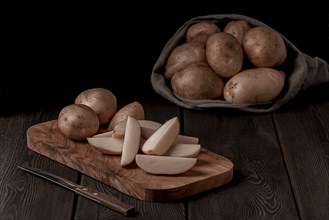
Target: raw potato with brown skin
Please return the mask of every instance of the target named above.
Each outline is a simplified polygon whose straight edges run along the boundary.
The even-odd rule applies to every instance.
[[[122,122],[127,120],[128,116],[131,116],[138,120],[143,120],[145,119],[145,115],[143,106],[139,102],[135,101],[124,106],[116,112],[109,125],[108,129],[109,131],[113,130],[118,123]]]
[[[272,100],[279,95],[282,90],[284,86],[285,80],[285,72],[281,71],[271,68],[256,68],[252,69],[248,69],[241,72],[229,79],[225,85],[223,93],[224,98],[228,103],[239,104],[256,103],[260,103],[267,102]]]
[[[84,140],[89,137],[95,135],[99,128],[99,120],[97,115],[89,106],[82,104],[72,104],[63,108],[60,112],[58,118],[58,127],[61,132],[67,137],[74,140]]]
[[[231,77],[238,73],[241,69],[243,64],[243,50],[241,45],[237,38],[228,33],[220,32],[211,35],[208,39],[206,43],[206,57],[209,65],[219,76],[224,77]]]
[[[222,94],[223,89],[224,85],[223,81],[207,64],[203,63],[192,63],[185,68],[181,71],[175,74],[171,80],[171,85],[173,90],[175,94],[181,97],[188,99],[196,100],[201,99],[218,99]]]
[[[243,41],[246,32],[250,29],[251,29],[251,25],[247,21],[243,20],[232,20],[226,24],[224,28],[223,32],[231,34],[237,38],[242,45]]]
[[[90,107],[95,111],[99,118],[99,121],[101,125],[109,123],[112,118],[116,112],[117,110],[117,100],[115,96],[110,90],[103,88],[91,88],[93,89],[88,89],[80,93],[76,98],[74,103],[77,104],[84,104]]]
[[[188,64],[196,62],[207,62],[206,59],[206,54],[205,45],[202,43],[195,41],[197,42],[187,42],[178,46],[173,49],[169,55],[166,65],[166,69],[164,75],[166,79],[171,79],[173,75],[187,66]]]
[[[250,62],[257,67],[276,67],[282,64],[285,60],[287,56],[287,52],[285,44],[283,39],[279,33],[269,27],[254,27],[249,30],[245,35],[243,42],[243,48],[245,55]]]
[[[219,27],[214,23],[206,22],[199,22],[192,25],[187,29],[186,36],[186,40],[187,42],[192,41],[198,41],[205,44],[209,36],[214,33],[219,32],[221,31]]]

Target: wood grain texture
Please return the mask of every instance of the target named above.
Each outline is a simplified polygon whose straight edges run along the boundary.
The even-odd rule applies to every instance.
[[[26,146],[26,130],[34,124],[50,120],[56,117],[57,112],[53,110],[50,112],[44,111],[40,111],[29,113],[24,113],[14,114],[9,117],[0,117],[0,132],[1,136],[0,147],[1,151],[0,170],[0,219],[47,219],[51,220],[60,219],[69,219],[70,214],[72,216],[74,197],[74,193],[70,193],[65,189],[56,185],[24,172],[17,168],[17,165],[26,164],[35,167],[41,167],[66,178],[73,180],[77,177],[77,172],[58,163],[54,163],[46,158],[29,150]]]
[[[225,158],[203,148],[198,156],[198,160],[195,166],[191,169],[181,174],[169,176],[148,174],[133,164],[126,168],[120,167],[120,156],[115,156],[105,155],[101,153],[84,141],[79,142],[73,141],[65,137],[59,130],[57,126],[57,119],[32,126],[27,130],[27,144],[30,149],[65,165],[81,172],[111,186],[120,191],[136,198],[147,201],[168,201],[180,199],[206,191],[217,187],[229,182],[232,178],[233,170],[233,165],[231,161]]]
[[[282,151],[291,181],[292,186],[300,214],[302,219],[329,219],[329,157],[329,119],[328,115],[329,109],[329,104],[326,102],[311,106],[306,107],[290,112],[282,112],[274,114],[275,124],[278,131],[278,136],[282,147]]]
[[[119,199],[135,206],[136,212],[132,217],[126,217],[112,211],[96,204],[92,202],[87,199],[81,198],[78,199],[77,208],[75,215],[76,219],[142,219],[144,220],[151,219],[185,219],[184,206],[181,201],[161,202],[145,202],[127,195],[118,191],[111,187],[86,175],[83,175],[81,180],[83,184],[94,188],[106,193],[113,195]]]
[[[234,165],[234,179],[222,189],[215,190],[214,192],[206,196],[202,196],[190,201],[189,206],[189,216],[193,219],[201,219],[205,216],[216,216],[216,219],[298,219],[298,214],[295,205],[287,173],[281,155],[280,148],[270,114],[252,115],[239,112],[233,112],[227,113],[219,111],[212,111],[204,112],[184,110],[185,133],[199,136],[201,145],[205,146],[210,150],[226,157],[233,161]]]
[[[227,158],[234,162],[233,179],[228,183],[222,186],[179,201],[165,202],[145,202],[125,194],[82,173],[81,180],[77,171],[32,151],[27,147],[26,132],[30,126],[57,118],[57,109],[47,110],[43,109],[35,112],[19,112],[4,116],[0,115],[0,219],[129,219],[86,199],[79,197],[58,186],[23,172],[16,168],[17,165],[26,164],[46,170],[77,182],[91,186],[108,193],[136,207],[138,214],[134,219],[319,219],[328,219],[328,193],[329,173],[328,130],[329,111],[328,98],[320,95],[328,94],[328,87],[315,93],[304,94],[291,102],[279,111],[271,114],[249,114],[222,110],[192,111],[176,108],[165,101],[160,103],[158,99],[143,101],[147,118],[162,122],[174,116],[179,116],[182,123],[182,132],[187,135],[198,136],[203,147]]]

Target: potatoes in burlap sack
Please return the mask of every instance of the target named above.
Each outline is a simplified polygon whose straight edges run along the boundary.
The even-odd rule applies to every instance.
[[[286,76],[284,86],[279,94],[272,100],[266,102],[254,103],[243,103],[235,104],[229,103],[222,98],[214,99],[189,99],[181,97],[175,94],[164,74],[168,57],[172,50],[186,41],[186,31],[194,24],[202,22],[208,22],[213,23],[222,28],[229,22],[233,20],[245,20],[253,27],[270,27],[263,22],[247,16],[236,14],[215,14],[213,15],[209,15],[196,17],[189,20],[183,24],[169,40],[165,45],[153,68],[151,76],[151,83],[154,91],[166,99],[179,106],[190,109],[221,108],[227,108],[238,109],[242,111],[253,112],[257,112],[257,113],[274,111],[296,96],[299,92],[309,87],[329,82],[329,66],[328,62],[318,57],[311,57],[301,51],[281,33],[279,33],[284,41],[287,52],[287,56],[284,63],[279,68],[285,72]]]

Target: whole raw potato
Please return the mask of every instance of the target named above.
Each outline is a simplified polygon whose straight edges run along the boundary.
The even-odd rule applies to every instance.
[[[206,43],[206,57],[209,65],[219,76],[224,77],[231,77],[238,73],[241,69],[243,64],[243,51],[240,41],[232,35],[228,33],[223,32],[219,32],[211,35],[208,39]]]
[[[110,122],[110,121],[116,112],[117,110],[117,100],[115,96],[110,90],[103,88],[91,88],[93,89],[88,89],[80,93],[76,98],[74,103],[77,104],[84,104],[92,108],[96,113],[99,118],[99,123],[102,125]]]
[[[281,71],[271,68],[254,68],[242,71],[231,78],[227,81],[224,87],[223,94],[225,100],[229,103],[239,104],[246,103],[258,103],[267,102],[272,100],[279,95],[282,90],[284,86],[285,80],[285,72]]]
[[[110,131],[114,129],[116,125],[127,120],[129,115],[130,116],[133,117],[138,120],[144,120],[145,118],[145,114],[144,109],[141,103],[137,101],[135,101],[133,102],[128,104],[119,109],[111,120],[109,126],[108,125],[108,130]]]
[[[281,65],[285,60],[287,56],[287,52],[285,44],[283,39],[280,34],[276,31],[269,27],[253,27],[245,34],[243,42],[243,49],[247,58],[251,63],[257,67],[275,67]]]
[[[244,36],[246,32],[250,29],[251,29],[251,25],[245,20],[232,20],[226,24],[223,30],[223,32],[231,34],[237,38],[242,45],[244,37]]]
[[[194,100],[201,99],[218,99],[222,94],[223,89],[224,85],[223,81],[207,64],[203,63],[192,63],[184,68],[183,70],[177,73],[172,77],[171,81],[171,85],[173,90],[175,94],[181,97]]]
[[[186,66],[191,63],[196,62],[206,62],[206,53],[205,46],[204,44],[197,41],[190,41],[192,42],[187,42],[178,46],[173,49],[169,55],[168,60],[167,58],[166,69],[164,75],[166,79],[171,79],[172,76],[177,72],[181,70]]]
[[[88,137],[93,136],[98,131],[99,127],[99,120],[97,115],[89,106],[82,104],[72,104],[63,108],[60,112],[58,118],[58,127],[63,134],[67,137],[74,140],[84,140]]]
[[[198,41],[202,43],[205,43],[210,35],[214,33],[219,32],[221,31],[219,27],[214,23],[206,22],[199,22],[194,24],[189,27],[186,33],[186,40],[187,42],[192,41]]]

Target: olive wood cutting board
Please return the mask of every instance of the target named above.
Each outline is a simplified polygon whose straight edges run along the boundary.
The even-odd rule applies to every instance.
[[[135,198],[146,201],[156,201],[160,202],[176,200],[197,194],[220,186],[230,181],[233,176],[233,163],[228,159],[212,152],[202,147],[197,159],[197,164],[189,170],[181,174],[175,175],[155,175],[146,173],[137,166],[135,162],[126,167],[120,167],[120,155],[106,155],[101,153],[95,148],[89,145],[87,141],[74,141],[65,137],[58,128],[56,119],[34,125],[28,128],[27,133],[27,144],[28,148],[42,155],[76,170]]]

